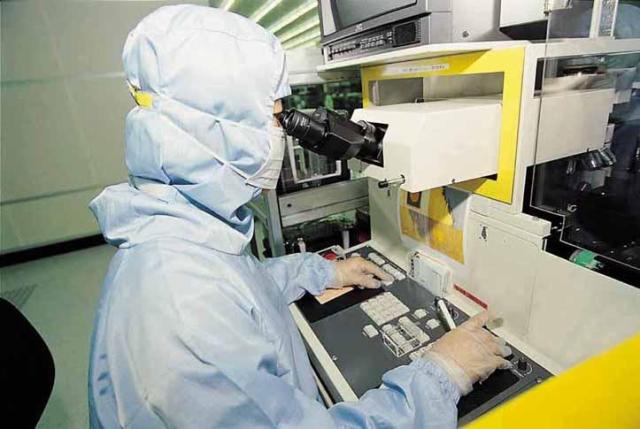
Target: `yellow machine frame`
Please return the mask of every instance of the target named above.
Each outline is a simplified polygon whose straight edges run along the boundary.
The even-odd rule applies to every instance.
[[[499,149],[497,179],[485,178],[477,179],[457,184],[457,187],[506,203],[512,203],[518,136],[519,122],[525,52],[525,48],[507,48],[461,54],[401,62],[376,66],[362,67],[361,72],[362,80],[363,104],[365,108],[372,105],[369,92],[369,83],[373,81],[440,76],[467,75],[491,73],[503,73],[502,112],[501,131]]]
[[[631,429],[640,427],[640,390],[638,384],[640,369],[640,334],[630,339],[603,354],[596,356],[558,376],[551,379],[512,400],[466,426],[468,429],[537,428],[553,429],[558,428],[602,429],[606,428]]]

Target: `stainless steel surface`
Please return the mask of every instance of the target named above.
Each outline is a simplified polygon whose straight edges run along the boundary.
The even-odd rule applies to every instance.
[[[282,223],[283,227],[287,227],[301,223],[323,218],[324,217],[354,209],[367,206],[368,204],[368,198],[366,197],[357,199],[320,207],[300,213],[287,216],[282,218]]]
[[[286,227],[300,223],[322,218],[329,215],[368,205],[368,192],[366,178],[357,180],[340,182],[289,194],[280,197],[280,211],[282,218],[282,226]]]
[[[367,183],[367,179],[362,179],[345,181],[284,195],[280,197],[281,213],[283,217],[289,215],[344,201],[368,196]]]

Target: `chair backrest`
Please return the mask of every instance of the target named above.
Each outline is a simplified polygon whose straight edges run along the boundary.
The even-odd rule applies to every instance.
[[[0,399],[0,418],[2,422],[12,422],[13,427],[35,427],[45,408],[52,391],[55,375],[55,369],[52,355],[43,339],[27,319],[9,302],[4,299],[0,298]]]

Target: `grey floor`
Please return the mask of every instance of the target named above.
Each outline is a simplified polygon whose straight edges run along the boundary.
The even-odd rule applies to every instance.
[[[99,297],[101,283],[115,249],[106,245],[8,267],[0,269],[0,294],[21,305],[21,311],[41,333],[53,354],[56,367],[56,378],[52,394],[38,428],[88,428],[87,392],[87,372],[90,339],[95,308]]]

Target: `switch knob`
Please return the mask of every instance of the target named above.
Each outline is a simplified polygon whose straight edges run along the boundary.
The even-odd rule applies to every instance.
[[[521,357],[517,362],[516,365],[518,369],[519,370],[523,372],[527,371],[529,369],[529,365],[526,358],[525,357]]]

